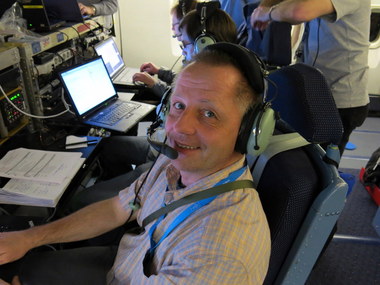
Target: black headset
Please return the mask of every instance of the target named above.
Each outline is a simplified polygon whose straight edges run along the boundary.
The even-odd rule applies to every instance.
[[[255,156],[261,154],[267,146],[274,130],[276,120],[274,111],[270,106],[270,102],[265,102],[265,98],[267,90],[267,83],[266,78],[268,74],[266,67],[262,60],[253,52],[243,46],[231,43],[224,42],[220,42],[215,44],[207,46],[206,49],[213,50],[219,50],[231,56],[236,62],[249,84],[259,97],[259,102],[244,115],[239,131],[235,146],[235,150],[241,153],[247,153]]]
[[[182,16],[183,17],[187,14],[186,7],[186,1],[184,0],[179,0],[179,5],[181,6]]]
[[[241,71],[256,94],[258,94],[259,102],[244,115],[239,131],[235,146],[235,150],[241,153],[247,153],[256,156],[262,153],[266,148],[273,133],[276,119],[274,110],[270,107],[270,102],[265,102],[265,95],[267,90],[266,81],[267,71],[265,65],[262,61],[255,53],[244,47],[239,45],[225,42],[220,42],[206,47],[206,49],[222,51],[234,58]],[[152,124],[151,128],[151,134],[157,125],[164,124],[167,115],[169,111],[171,89],[169,88],[165,93],[162,99],[157,118],[156,125]]]
[[[197,3],[196,8],[197,13],[200,18],[201,32],[200,36],[199,34],[194,41],[194,53],[196,54],[203,50],[206,47],[217,42],[215,38],[212,34],[208,33],[206,29],[206,22],[208,17],[216,11],[216,10],[221,8],[220,2],[218,1],[211,1],[207,2],[201,2]]]

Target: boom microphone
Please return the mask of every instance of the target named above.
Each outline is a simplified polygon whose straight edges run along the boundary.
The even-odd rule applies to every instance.
[[[150,139],[150,136],[147,137],[148,142],[154,149],[160,153],[164,154],[164,155],[173,160],[177,158],[178,156],[178,152],[173,148],[161,142],[155,141]]]

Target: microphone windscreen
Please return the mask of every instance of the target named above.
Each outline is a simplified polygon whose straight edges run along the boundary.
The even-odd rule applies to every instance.
[[[149,144],[158,152],[163,154],[169,158],[174,160],[175,159],[178,157],[178,152],[174,149],[167,145],[161,142],[155,141],[150,139],[149,135],[147,138]]]
[[[178,152],[176,150],[169,146],[165,144],[164,144],[161,149],[162,149],[162,153],[169,158],[173,160],[178,158]]]

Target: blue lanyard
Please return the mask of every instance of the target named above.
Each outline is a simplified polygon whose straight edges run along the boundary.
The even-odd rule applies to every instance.
[[[194,212],[197,210],[213,201],[217,197],[215,196],[213,197],[207,198],[196,202],[192,204],[179,214],[175,219],[169,226],[162,236],[158,242],[155,242],[153,238],[154,231],[155,231],[159,223],[164,219],[166,215],[161,215],[149,230],[150,241],[150,245],[149,254],[153,255],[154,251],[163,240],[178,226]],[[218,182],[213,186],[216,186],[228,183],[234,181],[243,174],[246,168],[247,167],[243,167],[233,172],[227,177]]]

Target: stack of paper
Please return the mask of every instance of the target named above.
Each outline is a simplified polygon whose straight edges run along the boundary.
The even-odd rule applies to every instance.
[[[58,152],[35,150],[20,148],[8,152],[0,161],[0,176],[11,178],[7,184],[0,190],[0,203],[51,207],[55,207],[67,187],[72,179],[83,164],[85,159],[81,157],[82,153],[78,152]]]

